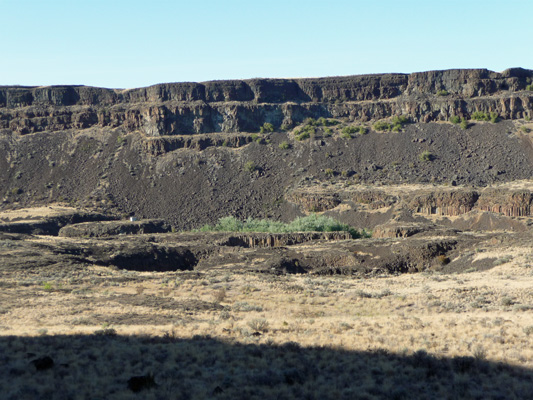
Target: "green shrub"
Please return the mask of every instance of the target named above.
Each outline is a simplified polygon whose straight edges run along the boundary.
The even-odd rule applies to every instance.
[[[311,137],[310,133],[308,131],[304,131],[302,132],[298,132],[296,136],[296,138],[298,141],[302,141]]]
[[[344,131],[341,133],[341,137],[347,139],[349,139],[353,138],[351,134],[347,132]]]
[[[309,117],[311,118],[306,118],[304,121],[304,125],[312,126],[316,126],[317,125],[317,121],[313,118]]]
[[[280,143],[279,146],[280,149],[289,149],[290,147],[289,143],[286,141],[284,141]]]
[[[264,219],[260,220],[249,218],[244,222],[230,216],[222,218],[213,226],[209,225],[204,225],[199,231],[241,232],[258,232],[279,233],[302,232],[323,232],[346,231],[350,233],[353,238],[370,237],[369,233],[365,231],[360,232],[351,227],[332,218],[321,215],[313,214],[305,217],[300,217],[289,223],[286,223]]]
[[[348,138],[352,138],[354,134],[364,134],[368,133],[368,129],[364,127],[360,126],[347,126],[342,129],[341,133],[341,137]]]
[[[325,171],[325,174],[329,176],[333,176],[334,174],[334,173],[333,169],[329,168],[328,167]]]
[[[260,129],[260,133],[274,132],[274,128],[273,124],[265,122],[261,128]]]
[[[383,131],[381,132],[390,131],[391,129],[391,125],[388,123],[384,121],[379,121],[375,123],[374,123],[373,127],[375,131]]]
[[[309,138],[314,135],[315,135],[316,131],[314,126],[310,125],[307,125],[303,127],[294,131],[295,137],[297,140],[301,141]]]
[[[473,113],[471,117],[473,120],[480,121],[490,121],[490,116],[487,114],[481,111],[477,111]]]
[[[533,85],[527,85],[526,88],[527,91],[533,91]]]
[[[253,172],[258,169],[257,168],[256,164],[252,161],[249,161],[245,163],[244,167],[247,171],[252,172]]]
[[[437,95],[440,96],[448,96],[449,94],[450,93],[446,90],[439,90],[438,92],[437,90]]]
[[[402,127],[408,123],[410,122],[409,118],[405,116],[401,115],[399,116],[394,116],[392,119],[392,124],[396,126],[398,125],[401,127]]]
[[[500,118],[498,114],[494,112],[491,112],[490,115],[490,120],[492,123],[496,123],[500,121]]]
[[[453,124],[459,124],[461,122],[461,118],[459,116],[453,115],[455,116],[450,117],[450,122]]]
[[[313,125],[318,126],[334,126],[340,124],[340,121],[332,119],[328,119],[323,117],[321,117],[313,123]]]
[[[428,151],[425,151],[420,154],[419,155],[419,160],[425,162],[433,161],[435,158],[435,157],[432,153]]]
[[[469,125],[469,123],[465,118],[461,118],[461,122],[460,125],[461,129],[465,130],[468,129]]]
[[[386,122],[384,121],[380,121],[376,122],[373,126],[374,130],[384,132],[388,131],[399,132],[403,129],[404,125],[408,124],[411,120],[406,116],[401,115],[399,116],[395,116],[391,119],[391,123]]]
[[[522,132],[526,133],[530,133],[531,131],[531,129],[525,126],[522,126],[521,129]]]
[[[332,136],[333,132],[331,128],[326,127],[324,130],[324,135],[325,137],[329,137]]]

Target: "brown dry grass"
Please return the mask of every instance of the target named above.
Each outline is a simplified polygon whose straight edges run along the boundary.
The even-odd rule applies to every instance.
[[[395,357],[418,357],[425,354],[437,360],[467,357],[497,365],[503,364],[530,370],[533,366],[533,294],[530,289],[533,285],[532,252],[529,248],[507,248],[497,252],[478,251],[477,259],[500,260],[488,271],[457,274],[411,274],[362,279],[348,277],[276,276],[240,272],[176,273],[140,273],[93,266],[82,272],[57,274],[44,280],[39,274],[2,274],[0,284],[0,341],[13,337],[39,344],[37,354],[58,354],[57,343],[41,344],[42,338],[71,337],[74,344],[81,337],[94,337],[101,334],[127,338],[167,338],[191,340],[208,337],[221,343],[277,349],[288,343],[296,343],[304,349],[331,349],[352,354],[391,354]],[[147,372],[142,368],[132,368],[138,373]],[[198,398],[210,398],[210,393],[204,393]],[[25,353],[32,345],[21,345]],[[113,361],[97,359],[95,363]]]

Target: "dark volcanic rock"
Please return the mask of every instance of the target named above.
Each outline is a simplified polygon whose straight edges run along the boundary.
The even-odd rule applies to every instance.
[[[170,232],[171,227],[162,220],[144,220],[140,221],[119,221],[97,222],[89,222],[69,225],[60,229],[59,236],[68,237],[98,237],[120,235],[159,233]]]
[[[305,79],[255,79],[243,81],[222,81],[199,83],[171,83],[130,90],[117,90],[79,86],[25,87],[0,87],[0,127],[24,134],[48,130],[83,129],[93,126],[125,127],[129,131],[142,131],[149,136],[214,132],[226,132],[257,131],[265,121],[277,127],[299,123],[308,117],[341,117],[359,120],[375,120],[401,114],[409,114],[413,120],[425,122],[448,119],[451,115],[470,116],[474,111],[496,112],[503,118],[521,118],[529,114],[533,100],[531,93],[517,93],[526,87],[533,74],[531,70],[511,69],[500,73],[484,70],[459,70],[433,71],[410,74],[391,74]],[[445,89],[450,96],[438,97],[436,93]]]

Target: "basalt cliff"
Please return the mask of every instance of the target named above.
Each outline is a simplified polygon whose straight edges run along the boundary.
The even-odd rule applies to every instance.
[[[94,209],[100,212],[143,218],[160,218],[180,231],[192,228],[228,215],[288,220],[313,212],[325,213],[360,228],[372,229],[385,223],[413,222],[422,219],[454,228],[528,229],[533,199],[533,148],[530,121],[533,110],[533,70],[514,68],[499,73],[481,69],[303,79],[263,79],[161,84],[145,88],[123,90],[78,86],[25,87],[0,87],[0,193],[3,210],[55,203]]]

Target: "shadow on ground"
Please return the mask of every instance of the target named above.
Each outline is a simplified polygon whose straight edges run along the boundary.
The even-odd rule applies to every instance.
[[[385,351],[356,352],[326,347],[304,348],[293,342],[281,346],[262,344],[240,344],[207,337],[198,337],[188,340],[171,337],[116,336],[112,330],[103,331],[99,334],[79,336],[0,337],[0,392],[3,399],[207,399],[458,399],[530,399],[533,395],[533,370],[484,361],[481,357],[435,358],[422,351],[408,355],[391,354]]]

